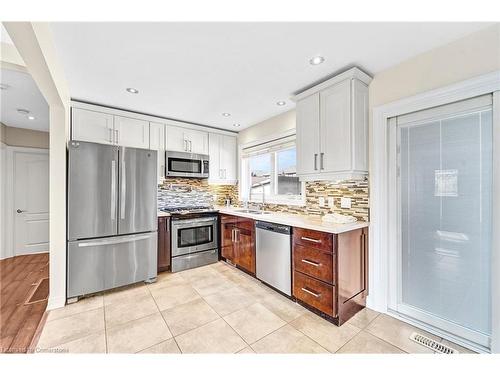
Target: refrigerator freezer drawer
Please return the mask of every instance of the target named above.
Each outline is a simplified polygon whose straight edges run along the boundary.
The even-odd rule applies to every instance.
[[[91,240],[68,242],[68,277],[67,298],[75,297],[154,278],[157,276],[157,232],[122,236]]]

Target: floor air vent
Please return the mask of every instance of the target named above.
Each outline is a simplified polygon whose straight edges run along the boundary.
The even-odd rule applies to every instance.
[[[410,335],[410,339],[415,342],[439,353],[444,354],[456,354],[460,353],[457,350],[450,347],[442,344],[433,339],[430,338],[418,333],[414,332]]]

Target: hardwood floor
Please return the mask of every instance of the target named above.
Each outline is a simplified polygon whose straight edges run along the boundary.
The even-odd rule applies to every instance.
[[[27,255],[0,260],[0,353],[23,353],[27,352],[34,335],[46,309],[48,295],[47,291],[48,283],[42,280],[49,278],[49,260],[48,253]],[[29,303],[30,299],[36,302]],[[36,288],[41,283],[40,288]]]

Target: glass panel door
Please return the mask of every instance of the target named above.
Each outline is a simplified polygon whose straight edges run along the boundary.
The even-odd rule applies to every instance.
[[[482,346],[488,346],[491,333],[491,292],[492,180],[492,104],[478,108],[470,108],[470,103],[464,102],[412,115],[407,122],[405,118],[398,118],[399,172],[398,186],[399,190],[400,255],[399,262],[399,291],[397,308],[399,312]]]

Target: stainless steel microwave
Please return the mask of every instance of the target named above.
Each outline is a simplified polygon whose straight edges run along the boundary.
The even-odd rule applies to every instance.
[[[166,177],[180,177],[203,178],[209,178],[209,155],[197,154],[185,152],[166,151]]]

